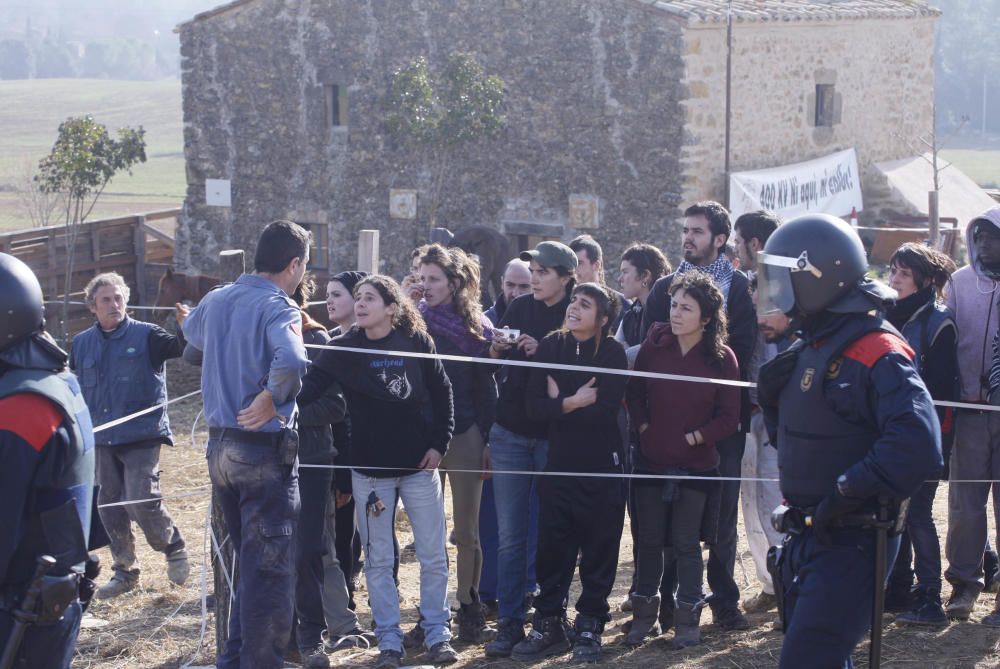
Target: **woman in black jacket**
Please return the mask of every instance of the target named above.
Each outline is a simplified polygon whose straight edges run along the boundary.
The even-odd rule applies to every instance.
[[[934,400],[954,401],[958,399],[957,330],[953,315],[940,300],[942,290],[956,267],[949,257],[923,244],[906,243],[902,245],[890,259],[890,285],[898,292],[898,299],[886,314],[887,320],[901,332],[916,354],[914,363]],[[937,488],[937,482],[925,482],[911,498],[899,551],[889,583],[886,599],[887,608],[900,604],[910,604],[896,619],[897,623],[942,627],[949,623],[941,604],[941,562],[940,545],[932,515],[933,503]],[[937,411],[942,429],[942,450],[947,464],[954,436],[952,409],[939,407]],[[917,587],[910,590],[916,572]]]
[[[356,507],[358,525],[365,552],[368,593],[380,649],[376,669],[393,669],[401,663],[403,652],[398,593],[393,578],[393,520],[397,497],[403,501],[414,531],[416,555],[420,564],[421,596],[420,607],[429,663],[452,663],[458,659],[450,644],[449,613],[447,601],[448,567],[445,540],[445,517],[438,468],[453,434],[454,420],[451,385],[419,314],[392,278],[375,274],[361,280],[354,289],[357,326],[330,343],[333,348],[324,350],[305,376],[299,402],[304,406],[317,399],[332,382],[339,382],[344,390],[351,419],[353,493],[358,500]],[[428,357],[400,357],[396,351],[416,353]],[[367,352],[343,351],[338,348],[363,349]]]
[[[490,461],[496,473],[493,478],[499,533],[497,592],[500,618],[496,638],[485,647],[488,657],[507,657],[524,635],[526,612],[524,595],[526,591],[527,537],[529,530],[529,498],[536,494],[534,477],[502,472],[541,471],[545,466],[548,447],[548,427],[546,422],[529,417],[525,400],[529,373],[526,367],[507,366],[500,388],[496,420],[490,432]],[[521,254],[521,259],[530,263],[532,294],[519,297],[509,305],[488,350],[490,357],[521,361],[533,360],[542,338],[562,326],[574,282],[578,258],[570,248],[558,242],[547,241],[539,244],[535,250]]]
[[[460,607],[457,617],[459,639],[467,643],[482,643],[492,640],[496,631],[487,626],[479,594],[479,583],[483,557],[479,541],[479,513],[483,482],[477,470],[481,467],[486,436],[495,416],[497,393],[491,365],[446,360],[442,363],[452,384],[455,416],[455,430],[441,469],[448,472],[452,493],[452,517],[457,550],[456,589]],[[427,247],[419,259],[419,274],[423,297],[418,306],[439,353],[460,356],[481,356],[492,337],[492,324],[481,314],[479,265],[462,250],[434,244]]]
[[[570,643],[564,627],[567,600],[578,557],[582,592],[576,603],[574,662],[597,662],[601,653],[601,634],[610,617],[608,599],[615,581],[625,508],[625,489],[622,477],[570,476],[542,476],[539,485],[539,539],[536,568],[541,590],[535,601],[536,611],[530,635],[514,647],[512,657],[527,662],[568,650]],[[623,459],[618,417],[628,377],[535,367],[531,369],[525,401],[529,417],[546,423],[549,442],[546,472],[623,473]],[[587,283],[574,287],[563,328],[542,339],[535,357],[536,362],[627,370],[624,347],[608,334],[618,309],[614,293],[597,283]]]

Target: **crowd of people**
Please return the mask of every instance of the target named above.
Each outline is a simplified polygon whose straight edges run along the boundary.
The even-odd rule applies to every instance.
[[[0,348],[0,404],[19,401],[13,372],[38,368],[63,375],[59,392],[45,395],[60,407],[45,438],[75,443],[100,490],[99,502],[73,518],[85,528],[99,515],[110,543],[113,574],[95,595],[108,600],[134,589],[140,579],[131,522],[137,522],[152,549],[164,553],[169,580],[182,585],[190,574],[184,540],[162,501],[128,503],[159,498],[159,449],[173,440],[166,409],[165,361],[179,357],[201,367],[209,476],[240,564],[221,667],[279,667],[291,647],[308,667],[328,667],[336,650],[378,645],[377,669],[393,669],[421,648],[429,665],[456,662],[454,642],[483,646],[484,655],[530,661],[570,652],[575,661],[598,662],[613,605],[630,614],[621,642],[633,648],[671,630],[674,649],[699,645],[702,610],[723,630],[749,629],[747,614],[778,610],[786,637],[781,666],[844,666],[870,621],[857,620],[861,597],[845,584],[874,584],[870,563],[862,576],[839,550],[868,528],[866,500],[909,508],[891,545],[885,604],[898,624],[940,626],[969,618],[981,591],[997,591],[997,561],[987,535],[989,480],[1000,479],[1000,290],[1000,206],[983,213],[967,226],[968,265],[956,271],[954,261],[925,244],[905,243],[890,258],[887,288],[869,279],[861,241],[847,225],[822,218],[784,223],[768,210],[732,217],[719,202],[699,202],[684,211],[682,261],[675,269],[656,246],[636,242],[621,254],[614,288],[601,244],[587,234],[569,242],[545,241],[509,260],[494,304],[486,304],[477,258],[437,243],[416,248],[403,280],[347,269],[330,277],[325,291],[330,330],[310,315],[309,233],[287,220],[270,223],[258,239],[253,272],[209,293],[194,309],[177,305],[177,334],[128,316],[129,286],[116,274],[97,275],[84,291],[96,324],[75,337],[68,359],[47,337],[33,311]],[[419,622],[405,633],[400,624],[398,506],[407,510],[419,572]],[[4,593],[24,591],[43,540],[26,547],[8,541],[0,551]],[[968,482],[948,487],[947,604],[942,601],[942,555],[931,512],[940,477]],[[5,411],[0,414],[0,440],[21,440],[35,454],[13,463],[28,472],[52,447]],[[740,508],[760,591],[743,602],[734,576]],[[626,516],[634,546],[628,599],[612,603]],[[29,536],[43,509],[24,503],[9,536]],[[373,620],[370,629],[354,613],[360,573]],[[777,507],[801,512],[807,523],[777,526],[771,514]],[[30,285],[22,270],[4,259],[7,284]],[[581,591],[568,620],[570,586],[578,572]],[[1000,603],[981,623],[1000,627]],[[68,574],[86,561],[74,558],[56,566]],[[6,608],[0,615],[0,638],[13,623]],[[75,636],[79,614],[61,633]],[[965,408],[930,407],[930,398]],[[90,425],[114,425],[87,438]],[[449,483],[451,535],[444,501]],[[457,602],[448,602],[451,571]]]

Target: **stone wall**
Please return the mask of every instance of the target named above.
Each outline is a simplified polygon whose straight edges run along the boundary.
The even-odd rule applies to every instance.
[[[613,267],[626,244],[642,238],[676,253],[679,237],[675,225],[681,200],[682,23],[665,12],[622,0],[349,0],[256,0],[181,27],[186,159],[189,188],[177,235],[177,265],[210,271],[219,249],[231,246],[252,249],[260,227],[278,217],[330,226],[330,269],[339,270],[355,266],[358,229],[380,228],[382,270],[398,275],[408,263],[408,250],[427,239],[431,169],[417,153],[394,146],[382,127],[382,104],[394,69],[421,54],[438,68],[452,50],[475,53],[488,72],[505,79],[507,126],[499,140],[469,148],[449,166],[436,222],[454,231],[470,224],[495,224],[510,234],[572,238],[596,211],[599,228],[588,231],[603,242]],[[416,220],[390,219],[390,189],[417,189]],[[347,126],[330,129],[326,101],[330,84],[347,88]],[[205,178],[231,179],[232,207],[205,205]]]
[[[919,154],[919,137],[928,135],[932,127],[933,73],[932,58],[935,17],[925,18],[848,20],[787,23],[738,23],[734,26],[731,171],[751,170],[808,160],[852,146],[857,149],[863,188],[873,186],[869,167],[874,163]],[[724,197],[726,24],[692,25],[685,33],[686,128],[682,162],[684,167],[684,201]],[[836,96],[833,128],[814,127],[816,84],[833,84]]]

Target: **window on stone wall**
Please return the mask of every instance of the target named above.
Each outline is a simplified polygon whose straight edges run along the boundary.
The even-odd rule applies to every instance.
[[[328,84],[324,86],[325,96],[325,106],[327,126],[331,128],[347,127],[348,114],[347,99],[347,90],[346,86],[335,84]]]
[[[313,271],[325,271],[329,269],[329,225],[324,223],[315,223],[296,221],[302,227],[311,232],[312,239],[312,243],[310,247],[310,260],[306,269]]]
[[[835,110],[835,88],[833,84],[816,84],[816,100],[814,124],[817,127],[832,127],[834,124]]]

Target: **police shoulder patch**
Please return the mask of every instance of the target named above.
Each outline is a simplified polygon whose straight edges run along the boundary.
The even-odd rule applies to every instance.
[[[29,444],[35,451],[40,452],[62,423],[62,417],[54,404],[43,396],[32,393],[19,393],[0,400],[0,431],[10,432]]]
[[[871,332],[851,344],[844,352],[844,357],[854,360],[869,368],[873,367],[877,361],[887,354],[895,352],[904,355],[912,360],[915,356],[915,352],[903,339],[887,332]]]

